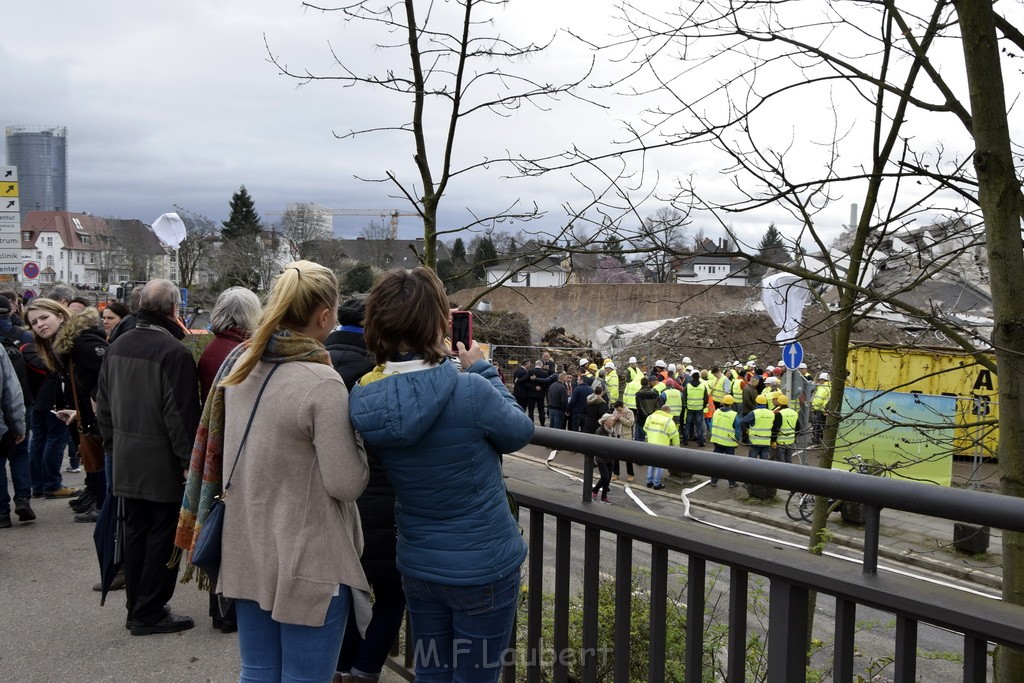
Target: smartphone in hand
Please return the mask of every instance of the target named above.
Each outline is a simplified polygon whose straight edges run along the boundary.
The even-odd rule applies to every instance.
[[[453,353],[458,353],[458,342],[462,342],[467,350],[472,345],[472,313],[469,311],[451,311],[451,347]]]

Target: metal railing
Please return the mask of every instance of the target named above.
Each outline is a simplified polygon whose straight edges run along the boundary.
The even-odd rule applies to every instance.
[[[686,555],[685,611],[688,623],[704,625],[709,565],[728,567],[727,644],[724,661],[728,681],[746,681],[749,579],[760,577],[768,582],[766,680],[770,683],[789,683],[806,680],[811,623],[808,609],[815,593],[833,597],[835,604],[832,680],[847,681],[854,679],[857,608],[878,610],[895,616],[893,676],[897,683],[917,680],[918,626],[927,623],[963,635],[963,681],[974,683],[986,680],[989,642],[1024,650],[1024,607],[898,574],[877,572],[879,514],[885,508],[1024,532],[1024,500],[1010,497],[739,457],[727,458],[705,452],[542,428],[537,429],[532,444],[586,455],[582,500],[512,479],[506,483],[522,509],[527,510],[529,554],[523,576],[526,593],[525,656],[506,656],[503,680],[509,683],[523,678],[532,683],[550,679],[557,683],[569,681],[568,649],[571,637],[581,644],[579,663],[583,682],[599,681],[598,644],[602,540],[614,539],[614,617],[611,670],[601,680],[630,681],[630,650],[645,647],[648,682],[666,681],[670,553]],[[796,548],[732,534],[706,526],[639,514],[630,510],[591,502],[593,455],[860,502],[867,510],[863,566]],[[630,632],[636,547],[649,557],[649,641],[637,643]],[[704,627],[685,629],[684,681],[706,681]],[[554,614],[545,613],[544,578],[552,563],[545,555],[553,525]],[[583,598],[576,606],[576,619],[570,619],[570,602],[575,592]],[[582,565],[582,584],[572,587],[573,568]],[[581,634],[570,633],[570,623],[582,623]],[[534,663],[517,670],[516,661]],[[550,662],[550,669],[537,666],[536,662]]]

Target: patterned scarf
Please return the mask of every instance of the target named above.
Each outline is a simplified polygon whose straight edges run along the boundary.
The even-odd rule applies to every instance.
[[[184,554],[187,560],[181,583],[186,583],[195,578],[200,589],[206,591],[214,588],[210,579],[204,572],[191,564],[191,554],[196,540],[216,498],[221,494],[223,484],[225,409],[225,389],[219,384],[230,372],[235,363],[248,349],[248,342],[237,347],[228,355],[216,376],[213,390],[204,408],[193,448],[187,481],[175,537],[176,549],[169,566],[174,566]],[[314,362],[330,365],[330,357],[324,346],[312,338],[287,330],[277,330],[271,337],[261,358],[265,362],[274,363],[297,362]]]

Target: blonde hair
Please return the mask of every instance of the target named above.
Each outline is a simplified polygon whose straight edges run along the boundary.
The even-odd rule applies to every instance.
[[[333,309],[337,307],[338,291],[338,280],[331,270],[314,262],[302,260],[287,265],[276,279],[265,308],[253,333],[247,350],[240,358],[226,378],[221,382],[221,386],[232,386],[242,383],[260,360],[274,332],[282,328],[298,330],[307,326],[318,308],[324,306]]]
[[[74,315],[72,311],[57,300],[46,298],[35,298],[30,302],[25,311],[25,320],[29,322],[30,312],[35,310],[45,311],[62,318],[62,324],[68,320]],[[52,339],[45,339],[39,336],[33,328],[32,332],[36,346],[37,353],[43,360],[49,370],[56,371],[58,366],[56,358],[52,348]]]

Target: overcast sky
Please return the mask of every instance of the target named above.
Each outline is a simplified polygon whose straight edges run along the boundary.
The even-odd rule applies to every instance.
[[[355,70],[402,68],[402,54],[376,49],[377,36],[368,25],[342,22],[337,15],[308,11],[292,0],[156,0],[144,2],[122,0],[10,2],[4,9],[4,40],[0,46],[4,85],[3,125],[66,125],[69,137],[69,209],[102,215],[137,218],[150,222],[177,204],[220,220],[226,218],[229,196],[243,184],[252,192],[259,212],[280,211],[290,201],[311,201],[338,208],[409,208],[392,185],[363,183],[355,177],[379,178],[391,170],[411,187],[415,181],[411,136],[393,133],[340,141],[334,134],[410,120],[408,99],[324,80],[300,86],[269,63],[264,36],[275,54],[292,69],[338,75],[331,48]],[[543,154],[578,145],[592,151],[604,151],[654,98],[615,96],[608,90],[590,92],[603,108],[562,100],[543,112],[529,107],[504,118],[484,117],[466,124],[455,156],[459,164],[511,154]],[[607,0],[515,0],[496,19],[502,34],[520,42],[557,36],[551,51],[521,65],[525,74],[555,82],[587,71],[591,52],[559,30],[565,27],[599,41],[620,30]],[[470,213],[489,216],[517,200],[549,212],[544,222],[554,228],[566,222],[563,205],[583,206],[590,194],[579,181],[595,188],[599,176],[585,169],[527,181],[503,178],[508,168],[494,167],[455,178],[443,203],[441,218],[446,227],[468,223]],[[690,147],[648,157],[634,200],[655,191],[638,213],[651,214],[679,181],[693,175],[722,198],[733,191],[724,161],[711,150]],[[767,118],[781,130],[779,145],[816,146],[815,127],[824,124],[826,138],[834,122],[821,120],[821,103],[829,104],[826,92],[816,108],[800,102],[772,110]],[[736,218],[733,226],[754,243],[769,221],[777,222],[784,233],[796,230],[796,222],[777,207]],[[819,217],[821,227],[832,234],[848,221],[850,202],[860,202],[858,187],[835,195]],[[336,233],[354,237],[367,219],[337,219]],[[594,83],[621,72],[625,65],[599,62]],[[420,232],[415,218],[403,218],[401,235],[409,238]],[[700,218],[693,224],[714,237],[721,233],[713,220]],[[717,74],[702,75],[703,86],[681,85],[682,92],[700,92]],[[920,128],[918,133],[942,141],[945,135]],[[845,131],[859,124],[847,121],[837,125]],[[963,153],[962,140],[948,143]],[[848,164],[865,163],[855,154]]]

